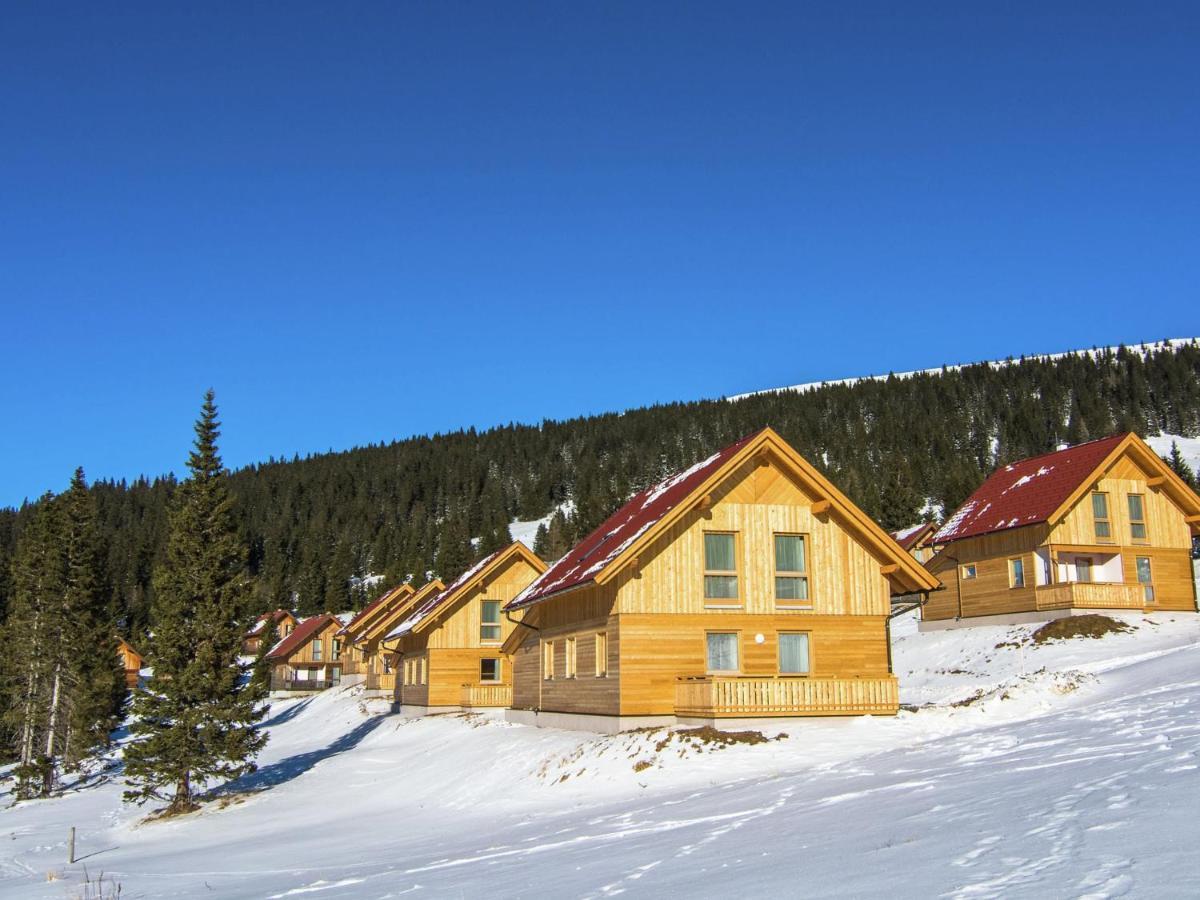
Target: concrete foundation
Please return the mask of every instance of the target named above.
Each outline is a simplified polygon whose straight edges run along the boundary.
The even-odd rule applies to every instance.
[[[458,706],[424,706],[408,704],[400,704],[392,703],[392,711],[406,717],[418,717],[430,715],[459,712],[463,712],[462,707]]]
[[[342,674],[340,681],[340,685],[344,687],[351,687],[366,682],[366,674]]]
[[[924,633],[944,631],[959,628],[985,626],[1006,626],[1024,624],[1040,624],[1072,616],[1097,614],[1119,617],[1123,615],[1143,616],[1143,611],[1127,609],[1083,608],[1069,608],[1067,609],[1035,611],[1017,613],[927,621],[923,620],[918,623],[918,631]]]
[[[642,727],[662,727],[676,724],[676,717],[672,715],[662,716],[613,716],[518,709],[506,709],[504,712],[506,721],[527,725],[606,734],[613,734]]]

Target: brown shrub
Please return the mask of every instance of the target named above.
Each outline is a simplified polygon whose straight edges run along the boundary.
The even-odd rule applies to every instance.
[[[1039,644],[1054,640],[1064,640],[1079,637],[1100,638],[1108,634],[1128,632],[1133,629],[1125,623],[1105,615],[1093,614],[1069,616],[1052,621],[1037,629],[1032,635],[1033,642]]]

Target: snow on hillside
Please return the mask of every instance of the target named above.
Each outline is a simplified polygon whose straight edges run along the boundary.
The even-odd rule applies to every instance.
[[[1169,457],[1173,443],[1177,444],[1182,456],[1193,472],[1197,472],[1200,467],[1200,437],[1192,438],[1167,433],[1148,437],[1146,441],[1159,456]]]
[[[515,520],[509,523],[509,533],[514,541],[522,541],[529,549],[533,548],[539,527],[543,525],[548,526],[555,513],[561,511],[568,516],[574,511],[574,505],[572,501],[567,501],[557,507],[544,517],[534,520]]]
[[[0,897],[75,897],[84,871],[107,874],[122,885],[122,897],[433,897],[763,895],[804,896],[1033,897],[1197,896],[1200,888],[1195,860],[1200,792],[1200,617],[1181,615],[1153,620],[1129,615],[1134,632],[1041,645],[1024,643],[1032,627],[987,627],[898,638],[894,655],[907,709],[895,718],[816,719],[786,726],[786,738],[720,749],[665,730],[605,737],[524,727],[471,715],[402,720],[351,689],[279,703],[269,716],[271,738],[257,774],[241,781],[200,815],[139,825],[140,812],[121,804],[115,770],[60,799],[22,804],[0,811]],[[64,865],[69,826],[78,826],[80,864]]]
[[[821,387],[839,385],[852,385],[860,381],[881,381],[893,376],[902,379],[921,374],[937,374],[944,370],[957,371],[969,365],[987,365],[993,368],[999,368],[1016,363],[1017,359],[1009,358],[1004,360],[986,361],[877,375],[818,381],[753,391],[731,396],[728,400],[738,400],[761,394],[788,392],[805,392]],[[1145,355],[1149,352],[1197,343],[1200,338],[1179,338],[1138,344],[1126,345],[1127,350]],[[1024,360],[1051,360],[1060,359],[1072,354],[1093,357],[1105,353],[1115,353],[1120,347],[1110,347],[1068,351],[1050,354],[1025,355]]]

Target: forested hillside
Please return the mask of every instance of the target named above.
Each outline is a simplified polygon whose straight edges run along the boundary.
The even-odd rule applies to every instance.
[[[883,525],[896,528],[915,520],[927,499],[949,511],[999,463],[1121,430],[1192,435],[1200,433],[1200,344],[1138,350],[1107,351],[993,364],[744,397],[669,404],[592,417],[421,437],[288,461],[273,461],[236,471],[231,480],[249,562],[255,578],[254,609],[296,604],[302,612],[347,609],[365,601],[356,577],[380,572],[390,584],[412,572],[422,582],[426,571],[452,577],[480,554],[508,541],[507,522],[541,518],[560,506],[572,512],[555,516],[537,549],[552,558],[636,490],[768,423]],[[171,479],[95,484],[109,593],[127,631],[135,638],[147,628],[151,574],[163,550],[166,503],[175,486]],[[31,510],[0,510],[0,604],[7,597],[8,559]],[[377,430],[391,427],[383,412]]]

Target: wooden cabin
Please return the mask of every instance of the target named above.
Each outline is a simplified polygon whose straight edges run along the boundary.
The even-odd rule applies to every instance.
[[[276,625],[276,632],[279,639],[286,637],[299,624],[299,619],[288,610],[278,609],[259,616],[252,625],[243,638],[241,651],[243,655],[252,656],[257,654],[261,646],[261,637],[269,618],[274,617]]]
[[[924,564],[930,560],[934,554],[935,548],[932,539],[938,528],[933,522],[921,522],[904,529],[890,533],[894,540],[917,561]]]
[[[395,701],[403,713],[411,715],[466,709],[509,706],[512,689],[512,668],[501,647],[515,626],[512,619],[502,614],[502,608],[546,570],[546,564],[519,541],[480,560],[444,589],[420,605],[408,618],[385,636],[384,647],[394,652],[400,676],[394,693]]]
[[[383,645],[385,638],[426,602],[446,589],[441,579],[433,579],[358,634],[357,640],[349,649],[349,653],[357,656],[365,674],[365,691],[367,696],[394,696],[396,684],[396,654],[391,650],[385,649]]]
[[[121,661],[126,683],[128,689],[132,690],[138,687],[140,676],[140,671],[143,665],[143,657],[124,639],[118,637],[118,655]]]
[[[927,565],[946,588],[932,596],[922,612],[923,630],[954,625],[1040,621],[1081,612],[1112,610],[1144,613],[1158,610],[1195,611],[1197,602],[1191,556],[1193,536],[1200,530],[1200,498],[1135,434],[1120,434],[1005,465],[992,474],[962,505],[932,539],[942,547]]]
[[[349,683],[357,683],[366,680],[365,657],[352,649],[361,635],[382,617],[386,616],[397,608],[406,605],[415,592],[411,584],[405,583],[386,591],[356,614],[339,632],[337,636],[346,650],[342,655],[342,677]]]
[[[336,616],[327,613],[304,619],[267,654],[271,664],[271,692],[315,692],[339,684],[342,663],[341,642],[338,634],[344,623]]]
[[[679,722],[728,724],[737,719],[823,715],[896,714],[899,688],[891,671],[888,625],[891,594],[927,591],[938,585],[929,573],[769,427],[637,494],[505,608],[525,615],[503,647],[513,658],[512,721],[602,731]]]

